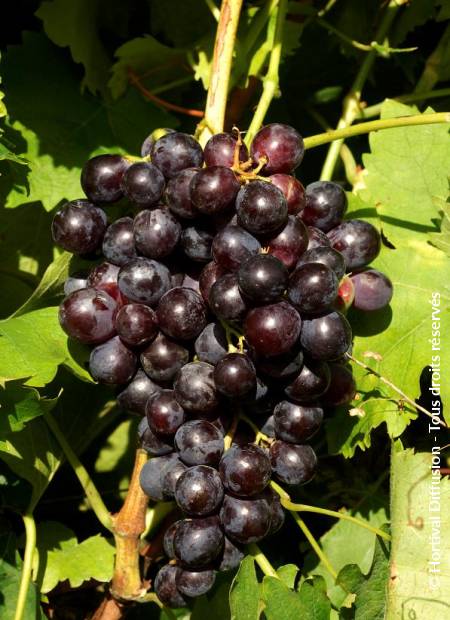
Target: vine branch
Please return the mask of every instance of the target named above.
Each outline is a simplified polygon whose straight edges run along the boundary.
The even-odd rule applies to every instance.
[[[32,571],[33,557],[36,545],[36,526],[33,514],[31,510],[27,510],[25,514],[22,517],[25,529],[25,550],[17,602],[15,610],[14,620],[22,620],[25,609],[26,601],[30,584]]]

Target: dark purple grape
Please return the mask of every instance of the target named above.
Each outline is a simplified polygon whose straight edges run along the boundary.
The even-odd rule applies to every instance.
[[[198,212],[191,200],[190,185],[193,178],[198,172],[200,168],[188,168],[180,172],[170,180],[167,184],[165,192],[165,200],[170,210],[178,217],[188,219],[192,219],[198,217]]]
[[[174,132],[165,135],[157,140],[152,147],[151,152],[151,158],[152,162],[163,174],[166,179],[170,179],[186,168],[201,167],[203,162],[203,154],[201,146],[192,136],[178,132]]]
[[[292,443],[300,444],[309,440],[319,429],[323,420],[323,410],[320,406],[295,404],[285,400],[278,403],[274,410],[274,426],[277,439]]]
[[[330,371],[327,363],[325,362],[310,360],[306,360],[301,370],[288,386],[285,388],[285,392],[288,397],[296,402],[307,403],[315,400],[323,395],[328,388],[330,381]]]
[[[203,269],[200,275],[199,282],[199,286],[202,296],[206,303],[209,303],[209,293],[212,286],[218,279],[227,273],[226,270],[213,261],[207,264]]]
[[[237,195],[236,200],[236,208],[239,224],[248,231],[257,235],[264,235],[272,233],[286,224],[288,215],[288,208],[286,199],[281,191],[273,185],[267,182],[257,180],[242,186]]]
[[[234,271],[238,270],[242,263],[251,256],[256,255],[260,252],[261,248],[259,241],[248,232],[241,227],[236,225],[228,225],[219,232],[214,238],[212,245],[212,254],[216,263],[226,270],[230,271]]]
[[[340,224],[347,209],[347,197],[344,190],[336,183],[329,181],[317,181],[306,186],[306,205],[300,216],[307,225],[316,227],[324,232],[328,232],[333,228]]]
[[[345,259],[348,272],[363,267],[375,259],[380,252],[381,242],[380,234],[374,226],[367,222],[359,220],[347,220],[331,230],[328,234],[332,247],[342,253]]]
[[[219,403],[219,399],[214,381],[214,367],[204,362],[192,362],[182,367],[175,381],[174,386],[176,397],[180,404],[188,411],[196,413],[205,413],[214,410]]]
[[[158,323],[156,313],[150,308],[142,304],[136,304],[132,303],[124,306],[120,309],[116,316],[115,325],[117,332],[123,342],[130,346],[142,346],[154,339],[158,332]]]
[[[307,483],[314,477],[317,467],[317,457],[313,449],[308,445],[297,445],[279,440],[275,440],[270,447],[270,455],[272,466],[274,473],[281,482],[290,485],[299,485]]]
[[[189,269],[190,273],[185,273],[182,282],[180,286],[191,289],[197,293],[197,294],[201,295],[200,291],[199,280],[199,274],[193,270]]]
[[[102,250],[105,257],[109,262],[115,265],[122,266],[130,260],[137,256],[133,232],[133,219],[129,217],[124,217],[117,220],[107,227],[103,240]]]
[[[334,271],[338,280],[341,280],[345,273],[346,267],[345,260],[342,254],[330,247],[324,246],[320,246],[311,249],[302,254],[296,266],[298,267],[310,263],[322,263]]]
[[[173,500],[175,495],[175,491],[178,480],[187,469],[186,465],[178,457],[169,462],[162,472],[161,475],[161,480],[162,492],[165,499],[169,500]]]
[[[98,344],[104,342],[113,336],[115,332],[114,321],[117,308],[117,302],[104,291],[86,288],[74,292],[64,299],[59,308],[59,321],[62,328],[69,336],[76,339],[85,344]]]
[[[143,417],[138,427],[138,437],[141,448],[147,452],[150,456],[155,457],[163,456],[172,453],[174,449],[172,444],[168,443],[166,438],[159,437],[149,428],[147,418]],[[156,481],[159,486],[160,491],[158,491],[163,499],[162,484],[158,477]],[[162,500],[156,500],[161,502]]]
[[[142,144],[141,149],[141,156],[144,158],[149,156],[152,148],[155,142],[161,137],[169,133],[174,133],[176,130],[169,128],[157,128],[149,134]]]
[[[292,269],[296,264],[299,258],[307,248],[308,242],[308,234],[306,228],[299,218],[293,216],[289,216],[286,224],[283,229],[267,242],[268,253],[282,261],[288,270]]]
[[[145,409],[149,426],[154,433],[167,436],[174,435],[178,429],[185,421],[186,416],[183,409],[176,400],[173,390],[164,389],[151,396],[147,402]]]
[[[243,396],[256,387],[256,374],[254,366],[250,359],[246,355],[239,353],[229,353],[218,362],[214,371],[214,380],[217,390],[222,394],[229,398],[236,398]]]
[[[148,208],[156,205],[162,196],[165,184],[163,175],[157,167],[151,163],[147,162],[138,162],[129,166],[123,175],[122,184],[122,191],[127,198],[142,208]]]
[[[211,423],[205,420],[191,420],[182,425],[178,430],[175,436],[175,444],[179,453],[180,459],[189,466],[198,465],[209,465],[213,466],[217,465],[222,455],[224,448],[224,442],[223,435],[219,429]]]
[[[391,300],[393,295],[393,285],[389,278],[377,270],[371,269],[369,270],[352,275],[351,279],[354,286],[354,297],[353,304],[355,308],[367,312],[379,310],[387,306]]]
[[[135,218],[133,228],[136,247],[141,254],[149,258],[158,259],[170,255],[180,239],[181,233],[181,226],[168,209],[160,209],[144,210],[138,213]]]
[[[79,272],[71,275],[67,278],[64,284],[64,295],[67,296],[76,291],[87,288],[87,274]]]
[[[239,182],[231,169],[223,166],[214,166],[201,169],[193,178],[190,186],[191,196],[191,200],[197,210],[203,214],[212,215],[225,211],[234,203],[237,194],[240,188]]]
[[[245,320],[244,329],[245,338],[248,344],[260,355],[269,357],[282,354],[287,352],[294,346],[298,339],[300,334],[302,323],[300,316],[296,310],[286,302],[280,302],[280,303],[267,305],[252,309],[247,315]]]
[[[185,253],[191,260],[201,262],[206,262],[210,261],[212,257],[212,253],[211,249],[214,236],[208,231],[196,226],[191,226],[184,229],[181,235],[181,244]]]
[[[87,278],[87,286],[99,290],[103,290],[116,300],[120,304],[122,301],[121,294],[118,287],[118,279],[119,267],[105,261],[92,268]]]
[[[224,536],[221,529],[219,517],[215,516],[182,520],[177,528],[174,538],[174,548],[176,556],[180,561],[183,566],[190,568],[201,568],[209,565],[218,557],[222,550],[224,543]]]
[[[89,369],[91,374],[95,380],[101,383],[112,384],[124,384],[131,380],[136,371],[137,361],[136,355],[124,345],[118,336],[116,336],[104,343],[99,345],[91,351],[89,362]]]
[[[270,529],[267,535],[272,535],[281,529],[284,523],[285,519],[285,513],[284,509],[281,504],[279,494],[273,493],[271,504],[271,520]]]
[[[283,263],[274,256],[267,254],[260,254],[246,260],[240,267],[238,273],[238,281],[241,292],[253,302],[264,303],[268,303],[276,301],[283,295],[288,283],[288,273],[286,268]]]
[[[176,559],[175,555],[174,546],[174,538],[176,530],[178,526],[181,521],[176,521],[170,525],[167,529],[164,534],[163,543],[164,552],[169,559]]]
[[[220,462],[219,469],[220,474],[223,484],[228,491],[235,495],[249,497],[260,493],[269,483],[271,476],[271,466],[269,457],[264,450],[253,444],[248,444],[243,446],[233,446],[225,452]]]
[[[308,242],[307,251],[318,247],[331,247],[331,242],[327,235],[317,228],[310,226],[307,227],[308,237]]]
[[[85,200],[76,200],[65,203],[62,208],[57,211],[52,222],[52,234],[54,242],[65,250],[72,253],[81,255],[91,253],[97,250],[101,244],[107,225],[107,220],[105,212],[100,208]]]
[[[273,123],[262,127],[255,136],[251,145],[251,156],[256,164],[260,163],[262,158],[266,158],[267,162],[263,168],[264,174],[285,173],[289,173],[299,166],[304,156],[304,144],[302,138],[295,129],[287,125],[279,123]]]
[[[189,340],[197,337],[207,324],[207,308],[200,294],[189,288],[175,287],[170,290],[162,296],[158,304],[157,313],[160,329],[169,336],[179,340]]]
[[[247,311],[247,307],[240,291],[236,274],[227,274],[218,279],[211,287],[209,295],[209,306],[213,313],[220,319],[231,321],[236,321],[242,319]]]
[[[199,360],[210,364],[215,365],[228,353],[228,345],[225,331],[220,323],[209,323],[198,336],[195,342],[195,351]]]
[[[180,569],[178,571],[176,578],[176,585],[181,594],[187,597],[198,597],[208,592],[213,587],[215,580],[215,571],[213,570],[191,571]]]
[[[125,264],[120,270],[118,276],[118,283],[120,291],[130,300],[136,302],[152,306],[157,304],[162,295],[171,288],[171,278],[169,270],[166,266],[156,261],[146,258],[140,257],[132,260]]]
[[[216,511],[222,503],[224,492],[222,482],[218,472],[214,468],[204,465],[197,465],[186,470],[180,477],[177,482],[175,490],[175,499],[177,504],[182,511],[192,516],[204,516],[212,513]]]
[[[89,199],[95,203],[108,203],[115,202],[121,199],[123,195],[121,184],[123,176],[130,164],[130,162],[120,155],[106,154],[94,157],[87,161],[83,167],[81,174],[81,185],[84,192]]]
[[[224,545],[222,554],[220,557],[220,562],[217,566],[217,570],[223,572],[236,569],[240,564],[244,557],[243,551],[229,539],[225,535],[224,540]]]
[[[146,462],[142,468],[140,474],[140,485],[145,494],[155,501],[166,501],[167,499],[163,492],[162,485],[162,479],[168,467],[178,461],[177,454],[173,453],[153,458]]]
[[[264,423],[260,428],[261,432],[270,438],[275,438],[275,432],[274,419],[273,415],[270,415],[266,420]]]
[[[237,498],[229,495],[225,495],[220,515],[222,526],[227,537],[238,543],[247,544],[260,541],[268,534],[270,528],[271,518],[271,513],[270,504],[265,497]]]
[[[337,296],[339,283],[336,274],[327,266],[321,263],[308,263],[296,268],[289,280],[287,295],[290,302],[300,313],[313,314],[318,314],[323,312],[331,307]]]
[[[147,377],[143,371],[139,369],[136,374],[126,388],[118,394],[117,399],[119,406],[130,413],[145,416],[145,408],[147,400],[154,394],[161,390],[160,386],[156,385],[151,379]]]
[[[328,366],[330,367],[331,378],[328,389],[321,398],[321,402],[326,406],[338,406],[350,403],[356,395],[356,385],[355,380],[350,369],[342,364],[332,363]]]
[[[303,353],[300,347],[296,347],[287,353],[269,358],[254,355],[254,359],[258,372],[261,372],[269,377],[276,379],[285,379],[291,377],[301,370],[303,363]]]
[[[154,588],[157,595],[162,604],[170,608],[176,608],[185,607],[187,603],[178,589],[176,583],[177,576],[180,570],[179,567],[168,564],[160,569],[155,578],[154,584]]]
[[[288,207],[288,213],[291,215],[296,215],[304,209],[306,200],[305,199],[305,190],[301,182],[291,175],[281,173],[271,175],[269,178],[273,185],[274,185],[280,189],[284,195],[286,199]]]
[[[159,334],[156,338],[140,355],[140,362],[146,374],[155,381],[170,381],[176,376],[178,372],[189,360],[189,352],[179,344],[172,341],[162,334]]]
[[[237,141],[236,137],[229,133],[220,133],[212,136],[205,145],[204,152],[204,158],[206,166],[224,166],[230,168],[234,165],[235,153],[237,145]],[[239,155],[238,160],[242,163],[248,160],[249,156],[248,150],[244,143],[242,143],[239,148]]]
[[[301,343],[303,347],[314,359],[328,361],[333,361],[340,358],[348,349],[351,345],[352,335],[351,328],[345,317],[339,312],[333,311],[318,317],[305,319],[303,321],[301,336]]]

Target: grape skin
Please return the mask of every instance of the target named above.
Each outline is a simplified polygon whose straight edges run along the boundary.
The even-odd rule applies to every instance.
[[[174,435],[178,429],[185,421],[186,417],[183,409],[176,400],[173,390],[165,389],[157,392],[150,397],[146,404],[145,410],[149,426],[154,433],[167,436]]]
[[[237,276],[234,274],[227,274],[218,279],[212,286],[209,293],[209,305],[212,311],[218,318],[231,321],[236,321],[242,319],[247,311],[247,307],[239,288]]]
[[[217,390],[222,394],[229,398],[237,398],[246,394],[256,387],[256,374],[254,366],[247,356],[239,353],[230,353],[221,359],[217,364],[214,371],[214,380]]]
[[[146,462],[142,468],[140,474],[140,485],[145,494],[155,501],[167,501],[168,498],[163,494],[162,479],[168,467],[176,463],[178,459],[175,453],[165,455],[153,458]]]
[[[105,154],[94,157],[87,161],[82,170],[81,175],[81,185],[84,192],[89,199],[95,203],[110,203],[115,202],[121,199],[123,195],[121,184],[123,176],[125,172],[130,164],[122,155]]]
[[[239,496],[249,497],[258,494],[266,487],[270,480],[271,474],[271,467],[270,460],[265,451],[253,444],[249,444],[242,446],[233,446],[225,452],[220,462],[219,468],[220,476],[227,491]]]
[[[223,572],[236,569],[240,564],[243,558],[244,558],[244,554],[240,548],[235,544],[226,536],[224,538],[224,543],[223,552],[217,567],[219,571]]]
[[[167,529],[164,534],[163,543],[164,552],[169,559],[176,559],[173,543],[174,543],[174,538],[176,530],[180,522],[180,519],[170,525]]]
[[[146,374],[155,381],[170,381],[176,376],[178,372],[189,360],[189,351],[179,344],[171,340],[161,333],[156,338],[140,355],[140,362]]]
[[[313,449],[308,445],[297,445],[279,440],[275,440],[270,447],[270,455],[272,466],[274,473],[281,482],[290,485],[299,485],[304,484],[312,480],[316,472],[317,466],[317,458]]]
[[[246,230],[255,235],[265,235],[274,232],[286,223],[288,216],[288,208],[286,199],[281,191],[275,186],[269,183],[262,181],[255,181],[243,186],[238,192],[236,200],[236,210],[238,218],[238,223]]]
[[[211,249],[214,237],[211,233],[197,226],[191,226],[184,229],[181,235],[181,244],[187,257],[194,261],[203,262],[209,262],[212,257],[212,251]]]
[[[85,200],[75,200],[65,204],[62,208],[57,211],[52,222],[52,236],[55,243],[67,251],[72,253],[81,255],[93,252],[101,245],[103,237],[107,227],[107,218],[105,212],[98,207]]]
[[[154,339],[158,332],[158,325],[156,313],[150,307],[140,304],[127,304],[120,309],[116,316],[115,325],[118,334],[124,343],[130,346],[142,346]]]
[[[85,344],[99,344],[111,338],[115,333],[114,321],[117,310],[117,302],[104,291],[87,288],[75,291],[65,298],[59,308],[59,322],[63,330],[71,337]]]
[[[307,226],[308,239],[308,243],[307,250],[310,250],[319,247],[330,247],[331,243],[329,237],[319,229],[311,226]]]
[[[305,189],[300,181],[291,175],[281,173],[270,175],[269,179],[272,183],[274,185],[283,192],[287,202],[289,215],[297,215],[304,209],[306,202],[305,193]]]
[[[198,465],[187,469],[180,477],[177,482],[175,490],[175,499],[179,507],[184,512],[191,516],[205,516],[216,511],[221,504],[223,499],[224,493],[222,482],[218,473],[214,468],[204,465]]]
[[[181,226],[168,209],[154,209],[152,210],[144,210],[138,213],[134,221],[133,230],[136,248],[144,256],[154,259],[159,259],[171,254],[181,238]]]
[[[156,434],[149,428],[147,418],[143,417],[138,427],[138,437],[141,448],[147,452],[150,456],[157,457],[167,455],[173,452],[173,445],[167,442],[166,438],[156,436]],[[161,486],[161,494],[162,492],[162,484]]]
[[[203,269],[200,275],[199,280],[199,286],[202,296],[206,303],[209,303],[209,295],[212,285],[221,277],[227,273],[226,269],[223,268],[213,261],[207,264]]]
[[[210,167],[215,166],[224,166],[230,168],[233,166],[234,162],[235,152],[237,144],[237,140],[232,134],[226,133],[220,133],[212,136],[205,145],[204,152],[204,158],[206,166]],[[239,148],[239,161],[243,162],[247,161],[249,154],[246,146],[243,142]]]
[[[230,271],[236,271],[244,261],[250,257],[259,253],[262,248],[258,240],[240,226],[234,225],[228,225],[215,236],[212,245],[212,254],[216,263],[225,270]]]
[[[202,331],[197,338],[194,345],[196,354],[199,360],[210,364],[215,365],[228,354],[228,346],[225,331],[220,323],[209,323]]]
[[[370,312],[383,309],[390,303],[393,295],[393,289],[392,282],[383,273],[373,269],[351,275],[351,280],[354,287],[354,295],[353,306],[359,310]]]
[[[343,189],[336,183],[329,181],[318,181],[308,185],[305,192],[306,204],[301,216],[302,220],[308,225],[316,227],[326,233],[339,224],[340,224],[347,209],[347,197]]]
[[[267,242],[267,246],[269,254],[274,256],[280,260],[286,267],[289,271],[294,268],[299,258],[307,248],[308,244],[308,233],[304,225],[300,219],[293,216],[289,216],[285,225],[275,236],[270,238]]]
[[[315,433],[319,430],[323,420],[323,409],[318,406],[293,404],[288,401],[282,401],[274,408],[274,426],[277,439],[292,443],[303,443],[313,437]]]
[[[158,319],[161,330],[169,336],[178,340],[189,340],[197,337],[207,324],[207,309],[201,296],[190,288],[176,287],[170,290],[162,296],[158,303],[157,312]]]
[[[376,228],[367,222],[359,220],[348,220],[343,222],[338,226],[329,231],[328,236],[330,240],[332,247],[342,253],[346,261],[347,266],[347,270],[352,271],[363,267],[374,260],[380,252],[381,244],[381,240],[380,235]]]
[[[289,173],[299,166],[304,156],[304,144],[302,138],[295,129],[287,125],[279,123],[273,123],[267,125],[258,131],[252,142],[251,149],[251,157],[257,164],[265,157],[267,161],[263,168],[264,173],[269,175],[276,173]]]
[[[145,415],[145,408],[147,401],[152,395],[161,390],[161,387],[154,383],[143,371],[139,369],[136,374],[126,388],[118,394],[117,399],[119,406],[128,412],[131,413],[143,416]]]
[[[300,403],[311,402],[322,396],[328,388],[330,383],[330,371],[328,363],[307,359],[298,374],[285,389],[285,393],[290,399]]]
[[[107,229],[103,238],[102,251],[106,259],[111,263],[115,265],[121,266],[137,256],[133,232],[133,219],[129,217],[123,217],[110,224]]]
[[[150,259],[140,257],[127,262],[120,270],[118,276],[118,285],[121,292],[130,300],[152,306],[156,304],[165,292],[171,288],[171,280],[170,273],[166,266],[160,263]]]
[[[288,352],[298,340],[300,334],[302,323],[300,316],[296,310],[286,302],[280,302],[280,303],[263,306],[250,310],[246,317],[244,325],[244,332],[246,340],[251,347],[260,355],[269,357],[282,354]]]
[[[323,312],[331,307],[337,296],[338,290],[338,280],[335,273],[327,266],[321,263],[308,263],[296,268],[290,278],[287,296],[290,302],[300,313],[313,314],[317,314]]]
[[[165,191],[165,200],[170,210],[178,217],[188,219],[194,219],[199,215],[197,210],[191,200],[190,185],[192,180],[199,170],[199,168],[187,168],[176,175],[167,183]]]
[[[211,423],[205,420],[190,420],[181,426],[178,430],[175,436],[175,444],[179,452],[180,458],[184,463],[190,466],[199,465],[217,465],[220,459],[224,449],[224,445],[223,434]]]
[[[99,345],[91,351],[89,362],[89,370],[94,379],[101,383],[112,384],[124,384],[131,380],[136,371],[137,361],[136,355],[124,345],[118,336],[116,336],[104,343]]]
[[[352,335],[351,328],[347,320],[341,313],[334,311],[319,317],[304,319],[301,334],[301,343],[304,348],[314,359],[326,361],[333,361],[340,358],[350,347]]]
[[[192,136],[178,132],[174,132],[165,135],[157,140],[152,147],[151,152],[151,158],[152,162],[162,173],[166,179],[170,179],[186,168],[201,167],[203,162],[203,153],[200,145]]]
[[[213,215],[225,211],[233,204],[240,187],[240,185],[234,174],[229,168],[221,166],[214,166],[200,170],[193,178],[190,185],[190,189],[191,201],[199,212],[209,215]]]
[[[176,578],[176,584],[178,589],[184,596],[191,597],[197,597],[202,595],[209,591],[213,587],[215,580],[215,572],[212,570],[194,571],[190,571],[179,569]]]
[[[321,400],[325,406],[332,406],[334,407],[347,404],[352,401],[356,394],[356,384],[350,368],[338,363],[330,363],[330,383],[328,388],[321,398]]]
[[[269,531],[271,520],[271,512],[269,502],[263,497],[239,498],[229,495],[225,495],[220,513],[220,517],[225,534],[234,542],[245,544],[257,542],[265,538]]]
[[[116,300],[120,305],[121,301],[121,295],[118,286],[118,279],[119,267],[107,262],[103,262],[92,268],[87,278],[87,286],[90,288],[94,288],[97,290],[103,290]]]
[[[184,607],[187,605],[186,601],[178,589],[176,584],[177,576],[180,570],[178,567],[167,564],[160,569],[156,576],[154,584],[155,591],[160,601],[169,608],[177,608]]]
[[[71,275],[67,278],[64,284],[64,295],[67,296],[76,291],[87,288],[87,283],[86,274],[80,272]]]
[[[334,271],[339,281],[341,280],[345,273],[346,269],[346,265],[345,260],[342,254],[333,248],[325,246],[321,246],[306,250],[297,263],[296,268],[309,263],[321,263],[327,266]]]
[[[174,538],[174,548],[176,556],[180,561],[183,567],[196,569],[205,567],[209,565],[218,557],[222,550],[224,542],[224,537],[220,525],[220,519],[216,516],[211,516],[207,517],[182,520],[177,528]]]
[[[268,303],[276,301],[283,295],[288,283],[288,271],[282,262],[275,257],[268,254],[262,254],[250,258],[243,263],[239,269],[238,274],[238,280],[239,286],[244,295],[254,302],[264,303]]]
[[[147,208],[156,205],[162,196],[164,188],[164,178],[158,168],[151,163],[145,162],[138,162],[129,166],[125,172],[122,179],[122,189],[125,196],[132,202],[143,208]]]

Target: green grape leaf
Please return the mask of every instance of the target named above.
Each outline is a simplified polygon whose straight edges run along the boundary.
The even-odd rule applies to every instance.
[[[64,364],[80,378],[86,381],[92,381],[90,375],[71,354],[76,348],[69,349],[69,340],[59,325],[57,307],[48,307],[0,322],[0,383],[20,379],[27,379],[26,384],[36,387],[42,386],[50,382],[55,376],[59,365]]]
[[[51,399],[42,397],[36,389],[22,385],[20,382],[9,382],[6,388],[0,388],[0,433],[3,438],[10,433],[22,430],[27,422],[48,412],[56,405],[57,398]]]
[[[52,0],[43,2],[35,14],[42,20],[46,34],[53,42],[62,47],[69,47],[74,61],[83,65],[85,71],[85,75],[82,81],[82,87],[86,86],[92,92],[102,91],[106,85],[110,63],[108,56],[98,36],[97,15],[99,8],[97,0],[84,0],[76,2],[69,0]]]
[[[229,595],[231,616],[231,620],[257,620],[259,617],[259,607],[260,587],[256,577],[254,559],[251,555],[247,555],[242,561],[238,571],[232,582]]]
[[[289,588],[294,589],[299,571],[299,568],[295,565],[293,563],[278,567],[276,572],[279,577]]]
[[[298,618],[314,618],[314,620],[330,620],[331,605],[326,593],[326,586],[322,577],[314,577],[303,582],[298,593],[293,591],[282,581],[274,577],[265,576],[263,581],[262,592],[264,607],[264,614],[267,620],[298,620]]]
[[[28,165],[29,162],[25,159],[16,155],[4,144],[0,141],[0,160],[8,160],[20,165]],[[1,98],[3,95],[0,91],[0,117],[1,115],[1,107],[2,105]]]
[[[416,453],[412,450],[397,450],[392,451],[391,470],[391,527],[392,541],[390,558],[387,613],[386,617],[390,620],[397,618],[438,618],[444,620],[450,620],[450,608],[448,596],[450,589],[450,521],[448,511],[450,499],[450,481],[447,476],[440,477],[439,468],[439,451],[433,456],[435,468],[432,475],[432,456],[428,452]],[[446,442],[445,436],[441,438],[437,431],[437,436],[432,442],[437,447]],[[429,562],[438,560],[439,564],[433,565]],[[434,567],[440,570],[436,573],[431,572]],[[444,463],[442,453],[440,457]]]
[[[176,48],[189,47],[208,32],[214,30],[217,24],[214,18],[204,3],[199,2],[196,0],[173,0],[169,3],[165,0],[152,0],[150,5],[152,34],[157,37],[167,40]]]
[[[435,14],[435,0],[414,0],[414,2],[408,3],[399,13],[398,17],[394,23],[391,38],[394,43],[402,43],[405,39],[407,34],[433,18]]]
[[[230,610],[228,593],[229,593],[231,582],[234,577],[233,572],[218,572],[216,578],[214,588],[205,595],[194,599],[194,604],[192,614],[188,614],[187,620],[212,620],[210,619],[230,620]],[[182,611],[180,609],[180,616],[177,612],[177,618],[185,618],[181,615]],[[161,620],[166,620],[162,611]]]

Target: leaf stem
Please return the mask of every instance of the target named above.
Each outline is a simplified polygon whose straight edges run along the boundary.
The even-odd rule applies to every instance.
[[[308,137],[304,139],[305,149],[313,148],[327,143],[332,142],[339,145],[339,150],[341,147],[341,140],[345,138],[366,134],[375,131],[399,127],[442,123],[446,123],[450,122],[450,112],[441,112],[443,113],[422,114],[383,119],[365,122],[353,126],[349,126]]]
[[[239,419],[246,423],[253,431],[255,434],[255,442],[257,445],[260,441],[264,441],[267,443],[271,443],[272,439],[261,431],[255,423],[245,414],[241,413]]]
[[[252,543],[247,546],[249,552],[252,556],[265,575],[273,577],[279,578],[275,570],[269,560],[261,550],[255,543]]]
[[[33,514],[30,510],[28,510],[22,517],[25,529],[26,540],[23,564],[17,602],[15,611],[14,620],[22,620],[31,579],[33,557],[36,545],[36,526]]]
[[[450,88],[444,88],[423,92],[411,93],[392,98],[394,100],[403,103],[411,103],[423,101],[430,99],[450,97]],[[379,116],[383,102],[378,103],[361,109],[359,117],[364,119]]]
[[[71,447],[52,414],[49,412],[44,415],[47,424],[57,440],[65,456],[72,467],[88,499],[92,509],[100,522],[106,529],[112,531],[112,519],[110,514],[104,503],[100,494],[86,469],[82,464],[74,451]]]
[[[296,511],[289,511],[291,515],[303,533],[318,557],[335,581],[337,577],[337,572],[334,568],[309,529]]]

